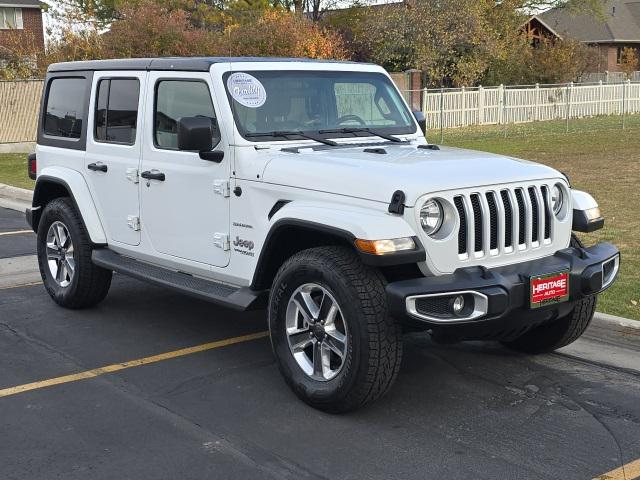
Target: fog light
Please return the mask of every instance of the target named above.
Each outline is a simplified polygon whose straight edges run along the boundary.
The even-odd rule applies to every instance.
[[[454,298],[454,299],[452,303],[452,309],[454,314],[456,315],[460,315],[464,309],[465,305],[465,301],[463,295],[459,295]]]

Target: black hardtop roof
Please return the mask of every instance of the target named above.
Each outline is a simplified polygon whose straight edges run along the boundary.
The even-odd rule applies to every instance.
[[[49,72],[89,71],[112,70],[124,70],[189,71],[208,71],[213,64],[222,63],[265,62],[345,63],[357,63],[348,61],[330,60],[319,60],[303,58],[252,57],[165,57],[161,58],[140,58],[100,60],[67,62],[51,64],[48,69]]]

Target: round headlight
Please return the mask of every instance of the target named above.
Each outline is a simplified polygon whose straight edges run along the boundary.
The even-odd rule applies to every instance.
[[[442,206],[438,200],[430,199],[425,202],[420,211],[420,222],[422,228],[427,235],[433,235],[439,230],[443,222],[443,218],[444,214]]]
[[[551,202],[554,214],[557,215],[559,214],[562,208],[564,200],[564,195],[563,190],[559,184],[555,184],[551,190]]]

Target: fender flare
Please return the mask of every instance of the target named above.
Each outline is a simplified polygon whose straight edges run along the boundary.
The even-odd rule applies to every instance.
[[[586,210],[598,207],[597,201],[588,193],[583,191],[573,189],[571,190],[572,204],[574,210]]]
[[[46,193],[46,185],[55,184],[64,188],[67,192],[79,213],[84,226],[93,244],[102,245],[107,243],[106,235],[89,189],[84,179],[80,173],[72,169],[57,167],[45,167],[37,177],[33,200],[33,227],[36,232],[42,211],[49,200]]]
[[[269,230],[263,243],[253,276],[252,287],[257,288],[262,282],[263,277],[269,269],[269,262],[282,233],[292,229],[298,229],[314,232],[337,239],[340,243],[352,247],[364,264],[380,267],[419,263],[426,261],[426,252],[413,230],[402,217],[359,207],[343,205],[311,202],[292,202],[286,204],[272,217]],[[365,253],[356,249],[354,242],[356,238],[369,240],[398,238],[411,237],[416,244],[416,249],[383,256]]]
[[[572,230],[580,232],[589,233],[597,230],[603,228],[605,221],[601,214],[598,203],[589,193],[583,191],[571,189],[573,213],[572,211]]]

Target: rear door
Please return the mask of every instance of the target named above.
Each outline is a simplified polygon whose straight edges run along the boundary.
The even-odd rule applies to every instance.
[[[94,76],[86,148],[85,175],[102,220],[109,243],[140,244],[140,227],[139,222],[140,210],[138,176],[138,169],[141,156],[142,136],[140,128],[145,97],[139,93],[144,91],[147,72],[97,72]]]
[[[223,267],[228,265],[230,256],[228,236],[229,228],[229,191],[228,186],[231,159],[229,145],[226,139],[224,125],[219,125],[220,136],[214,139],[214,149],[223,151],[225,155],[220,163],[201,159],[198,152],[178,150],[177,131],[178,122],[181,118],[201,116],[210,118],[217,123],[217,108],[210,74],[195,72],[149,72],[146,104],[145,141],[140,175],[149,176],[144,172],[149,172],[157,178],[147,179],[141,178],[141,215],[143,228],[154,249],[158,252],[178,258],[213,266]]]

